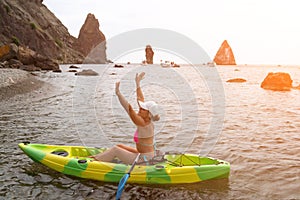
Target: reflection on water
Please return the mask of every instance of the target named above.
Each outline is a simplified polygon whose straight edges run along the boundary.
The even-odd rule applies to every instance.
[[[185,66],[174,69],[168,68],[162,69],[157,66],[147,67],[131,65],[119,69],[101,65],[97,66],[86,65],[81,68],[93,68],[101,75],[97,77],[77,77],[68,72],[58,74],[47,72],[38,75],[49,84],[41,90],[13,98],[8,101],[1,102],[0,131],[2,137],[0,151],[1,164],[0,171],[0,197],[6,199],[24,198],[29,199],[115,199],[117,184],[106,183],[80,179],[58,173],[39,164],[35,163],[22,153],[17,144],[24,141],[35,143],[43,143],[68,145],[109,146],[120,142],[131,145],[134,128],[114,95],[114,83],[121,79],[121,91],[135,108],[134,77],[136,72],[145,71],[147,76],[142,84],[146,99],[157,101],[161,107],[162,119],[156,126],[156,134],[157,146],[161,149],[171,151],[186,151],[199,154],[203,148],[207,148],[203,143],[211,134],[206,134],[211,130],[217,130],[217,126],[222,125],[221,134],[215,133],[209,156],[226,160],[231,163],[231,174],[229,179],[208,181],[202,183],[171,186],[143,185],[127,184],[122,197],[126,199],[267,199],[299,199],[300,171],[300,134],[300,104],[299,91],[283,92],[274,92],[261,89],[260,84],[268,72],[284,71],[290,74],[296,85],[300,82],[300,69],[296,67],[271,67],[237,66],[217,67],[226,101],[221,96],[213,96],[211,90],[217,89],[219,93],[221,88],[212,88],[211,84],[218,84],[218,79],[210,68],[205,68],[202,74],[191,67]],[[244,83],[226,83],[229,78],[243,78],[248,81]],[[213,120],[218,122],[216,126],[210,127]],[[62,66],[66,72],[69,66]],[[227,106],[222,111],[222,105]]]

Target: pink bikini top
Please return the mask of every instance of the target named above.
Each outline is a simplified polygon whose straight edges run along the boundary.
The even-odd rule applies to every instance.
[[[134,138],[133,138],[135,143],[138,143],[138,131],[137,128],[134,134]]]

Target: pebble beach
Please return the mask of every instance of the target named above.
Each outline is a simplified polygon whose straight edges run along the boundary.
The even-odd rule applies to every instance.
[[[43,81],[37,79],[35,76],[28,72],[23,70],[18,69],[14,69],[2,68],[4,69],[0,69],[0,100],[8,99],[9,98],[19,94],[23,94],[38,89],[42,87],[44,83]]]

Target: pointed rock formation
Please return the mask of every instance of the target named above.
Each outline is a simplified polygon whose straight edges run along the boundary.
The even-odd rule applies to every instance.
[[[236,65],[236,64],[233,52],[227,41],[228,40],[224,40],[224,41],[218,51],[216,55],[215,54],[214,62],[218,65]]]
[[[152,49],[151,45],[147,45],[145,50],[146,58],[146,63],[149,64],[153,64],[153,59],[154,53]]]
[[[82,27],[81,27],[76,46],[77,46],[78,51],[80,51],[83,55],[87,57],[84,62],[85,63],[106,63],[106,40],[105,36],[99,29],[99,21],[95,17],[93,14],[89,13]]]

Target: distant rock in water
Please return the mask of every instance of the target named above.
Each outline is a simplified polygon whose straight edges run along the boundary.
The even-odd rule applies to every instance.
[[[228,40],[224,40],[224,41],[218,51],[215,56],[214,61],[217,65],[236,65],[235,58],[232,50],[227,41]]]
[[[89,13],[86,18],[85,22],[81,28],[79,34],[78,39],[75,45],[78,51],[79,51],[86,57],[84,61],[84,63],[94,63],[103,64],[107,62],[106,53],[106,40],[105,36],[99,29],[99,21],[97,20],[93,14]]]
[[[124,68],[124,66],[123,65],[115,64],[114,67],[117,68]]]
[[[272,73],[271,71],[263,81],[261,84],[261,88],[269,90],[280,91],[290,91],[292,87],[292,82],[293,82],[289,74],[287,73],[282,72]]]
[[[149,64],[153,64],[153,59],[154,53],[152,49],[151,45],[147,45],[145,49],[146,63]]]
[[[300,84],[297,86],[293,87],[293,89],[295,89],[300,90]]]
[[[90,69],[84,70],[86,69],[83,70],[79,72],[75,73],[75,75],[82,76],[98,76],[98,73]]]
[[[81,68],[75,65],[72,65],[68,68],[73,69],[78,69]]]
[[[242,78],[233,78],[235,79],[230,79],[225,82],[230,82],[241,83],[246,82],[246,80]]]

